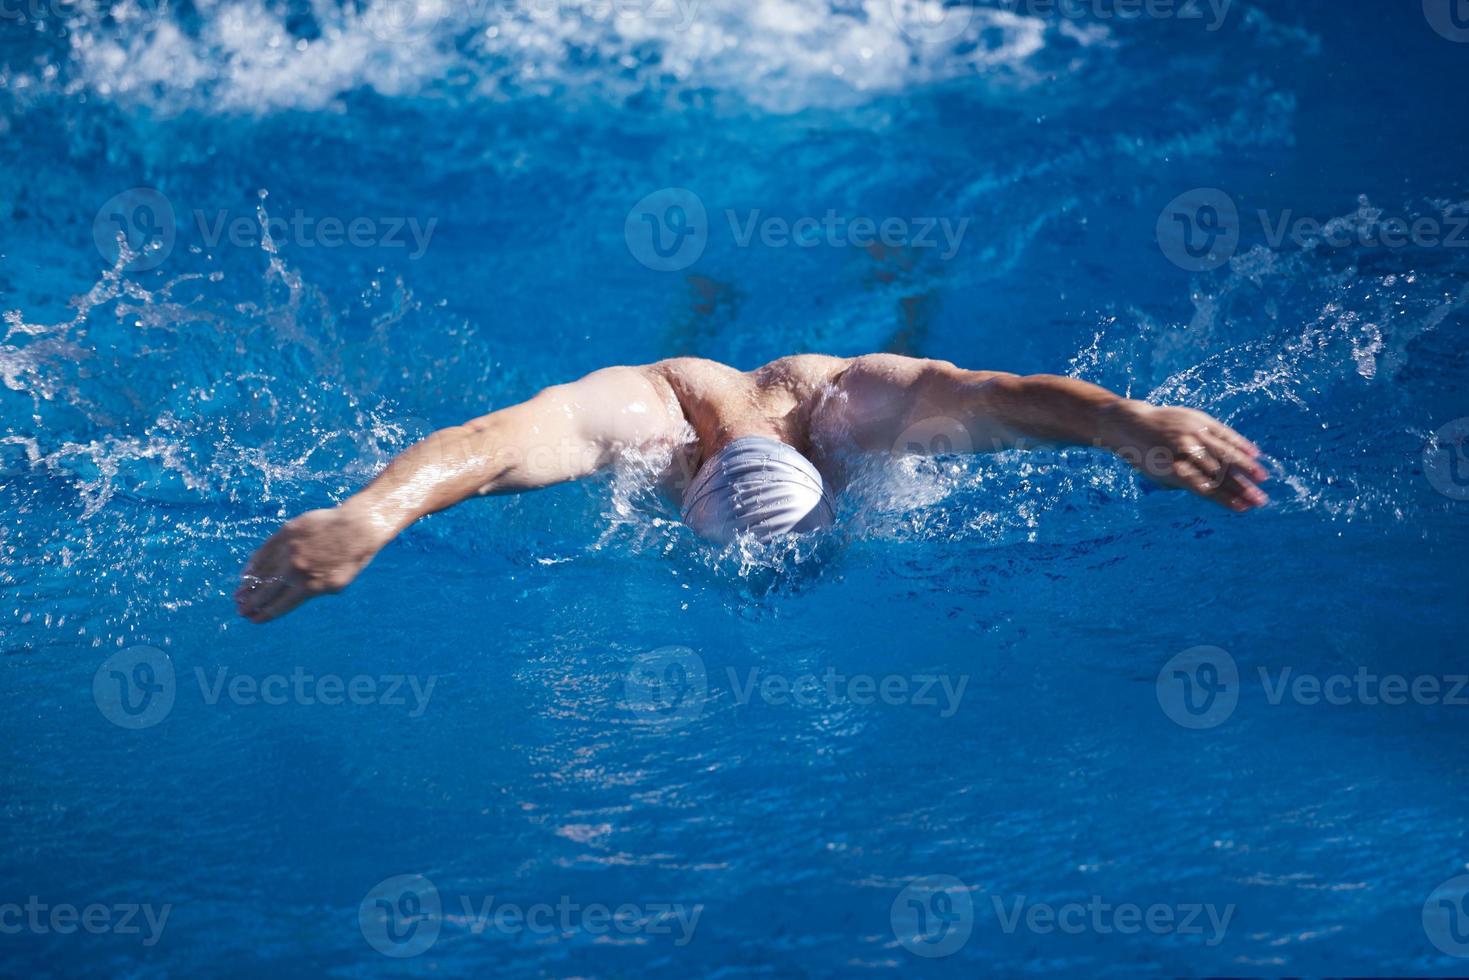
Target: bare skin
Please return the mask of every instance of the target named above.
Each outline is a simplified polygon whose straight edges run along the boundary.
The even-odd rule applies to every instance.
[[[239,613],[257,624],[278,618],[309,599],[344,589],[386,544],[419,518],[475,497],[522,492],[594,475],[630,452],[670,458],[686,478],[726,443],[746,435],[772,436],[805,454],[835,483],[839,458],[848,453],[984,452],[1058,445],[1088,445],[1112,451],[1163,487],[1185,489],[1238,513],[1262,506],[1269,500],[1257,485],[1267,477],[1257,446],[1211,416],[1188,408],[1149,405],[1072,378],[964,370],[948,362],[880,354],[848,359],[816,355],[787,356],[748,373],[711,361],[683,357],[646,366],[606,368],[574,382],[545,389],[530,400],[432,435],[395,458],[368,486],[336,507],[308,512],[286,523],[250,559],[235,597]]]

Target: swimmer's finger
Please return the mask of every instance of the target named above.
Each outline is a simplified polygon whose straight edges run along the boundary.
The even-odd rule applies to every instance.
[[[267,580],[263,580],[247,586],[242,586],[235,596],[238,611],[244,616],[252,617],[292,586],[284,577]]]
[[[298,584],[276,595],[266,604],[249,617],[254,624],[261,624],[277,618],[291,611],[308,599],[310,595],[306,589]]]
[[[1205,477],[1203,485],[1206,489],[1199,494],[1236,513],[1242,513],[1267,502],[1268,498],[1236,467],[1226,467],[1222,477],[1211,477],[1207,474],[1200,474]]]
[[[1191,456],[1177,460],[1172,469],[1174,480],[1192,493],[1205,498],[1212,498],[1217,491],[1218,487],[1197,461],[1198,457]]]
[[[1206,461],[1201,465],[1195,460],[1201,457],[1189,457],[1178,462],[1174,468],[1175,477],[1188,489],[1197,495],[1235,512],[1243,512],[1251,507],[1248,501],[1238,495],[1228,478],[1221,480],[1213,475],[1222,464],[1210,457],[1203,457]]]
[[[278,578],[290,570],[283,554],[282,540],[278,532],[265,541],[247,561],[241,575],[240,593],[262,582]]]
[[[242,614],[247,606],[253,606],[264,592],[271,589],[272,584],[279,581],[279,577],[262,574],[259,568],[253,564],[247,566],[241,575],[240,583],[232,595]]]
[[[1262,454],[1262,450],[1250,440],[1228,426],[1221,423],[1216,422],[1210,428],[1210,432],[1228,442],[1251,459],[1257,459]]]
[[[1221,490],[1252,507],[1262,506],[1269,502],[1269,497],[1255,485],[1248,475],[1236,468],[1231,470],[1225,480]]]
[[[1175,473],[1184,481],[1188,488],[1201,495],[1208,496],[1218,489],[1228,470],[1227,465],[1204,441],[1202,434],[1194,445],[1178,449],[1176,453]],[[1201,475],[1205,479],[1201,485],[1194,480],[1195,475]]]
[[[1255,485],[1256,481],[1265,479],[1267,474],[1261,465],[1252,458],[1244,456],[1235,446],[1216,433],[1205,432],[1198,437],[1215,459],[1223,465],[1221,469],[1209,471],[1219,492],[1223,495],[1226,505],[1233,509],[1236,500],[1247,505],[1244,509],[1261,506],[1268,502],[1268,497]]]
[[[1258,482],[1268,479],[1268,474],[1253,456],[1249,455],[1235,443],[1229,440],[1221,434],[1212,432],[1200,433],[1199,439],[1216,459],[1246,475],[1251,481]]]

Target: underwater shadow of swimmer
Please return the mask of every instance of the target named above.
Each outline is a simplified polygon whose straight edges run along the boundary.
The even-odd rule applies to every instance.
[[[732,285],[697,274],[689,274],[684,278],[689,290],[688,296],[689,304],[687,313],[671,322],[665,335],[663,346],[668,356],[712,356],[717,341],[737,317],[742,298],[741,294]]]
[[[937,293],[932,289],[922,289],[920,280],[926,277],[918,268],[922,257],[916,249],[891,248],[880,243],[871,243],[865,251],[875,264],[863,279],[868,290],[914,290],[898,297],[899,325],[881,346],[882,352],[910,356],[923,356],[937,302]]]

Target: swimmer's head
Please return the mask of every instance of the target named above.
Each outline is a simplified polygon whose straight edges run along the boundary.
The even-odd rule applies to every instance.
[[[684,495],[683,518],[701,536],[724,545],[744,533],[763,541],[782,534],[810,531],[829,526],[836,515],[820,473],[811,462],[789,445],[761,436],[749,436],[730,442],[705,463]]]

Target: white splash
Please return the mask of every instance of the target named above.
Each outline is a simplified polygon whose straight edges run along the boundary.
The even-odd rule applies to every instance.
[[[584,90],[615,99],[657,91],[667,95],[700,90],[729,93],[768,110],[787,112],[811,106],[853,104],[876,94],[986,72],[1024,84],[1034,75],[1030,62],[1046,48],[1052,30],[1085,48],[1097,40],[1089,34],[1079,40],[1072,26],[984,7],[947,7],[922,0],[850,0],[843,4],[783,0],[370,0],[354,5],[312,0],[308,17],[285,15],[242,0],[198,0],[191,18],[150,0],[132,0],[107,20],[79,15],[68,25],[77,85],[110,100],[171,112],[259,113],[285,109],[328,110],[354,89],[405,97],[450,86],[489,99]]]

